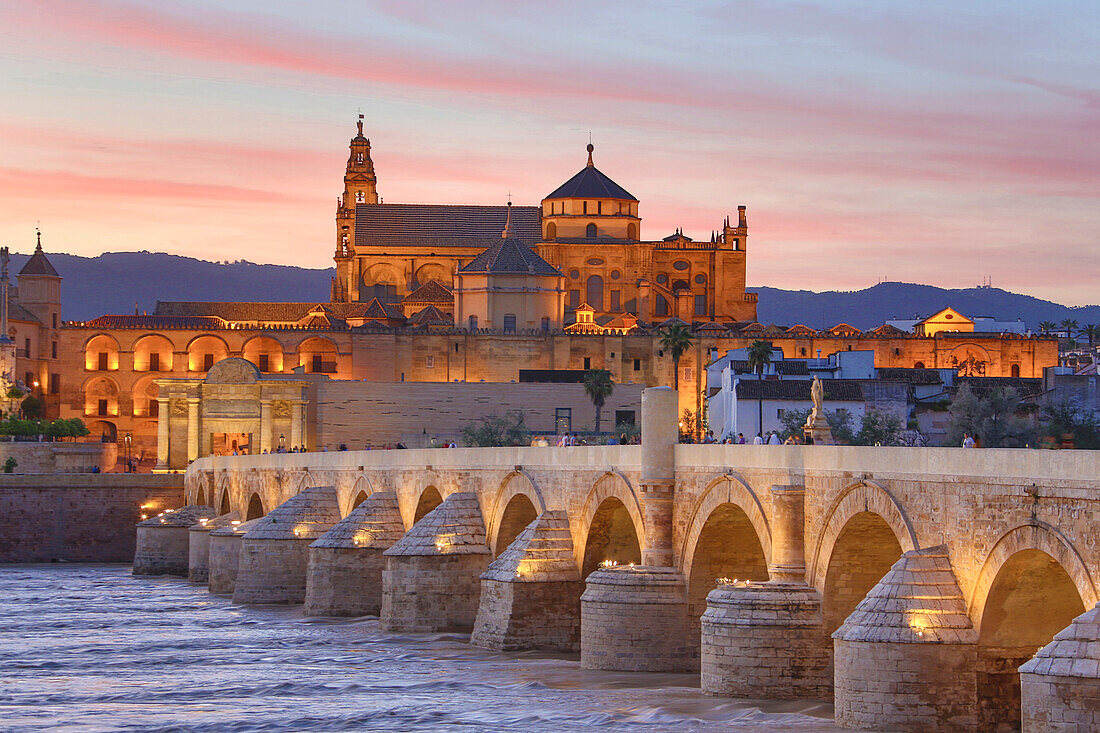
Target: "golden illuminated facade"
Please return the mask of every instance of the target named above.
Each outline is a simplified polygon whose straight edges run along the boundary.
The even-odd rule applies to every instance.
[[[660,240],[644,240],[638,199],[599,170],[593,163],[593,146],[589,145],[586,166],[542,200],[538,207],[512,207],[514,236],[562,274],[564,295],[561,312],[551,316],[551,323],[572,322],[574,310],[584,302],[594,309],[600,322],[630,313],[643,323],[658,323],[674,316],[686,321],[752,322],[756,317],[756,294],[746,292],[747,208],[739,205],[736,225],[727,218],[708,241],[697,242],[678,231]],[[378,203],[377,178],[360,120],[358,135],[352,139],[336,221],[336,275],[332,287],[332,301],[395,303],[432,281],[454,290],[460,272],[498,239],[506,217],[506,206],[395,204]],[[465,326],[465,318],[458,318],[454,325]]]

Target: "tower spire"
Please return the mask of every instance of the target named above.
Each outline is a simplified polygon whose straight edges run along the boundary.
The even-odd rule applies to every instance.
[[[588,158],[587,167],[594,167],[593,159],[593,155],[594,147],[590,141],[587,146]]]
[[[358,113],[357,127],[357,131],[359,136],[363,135],[364,116],[361,112],[359,115]]]
[[[512,202],[509,200],[507,204],[507,217],[505,227],[502,233],[502,239],[514,238],[514,231],[512,223]]]

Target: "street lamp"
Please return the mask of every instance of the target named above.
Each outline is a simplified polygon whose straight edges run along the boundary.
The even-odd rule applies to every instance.
[[[127,432],[124,437],[123,441],[125,449],[126,465],[126,472],[133,472],[132,459],[132,433]]]

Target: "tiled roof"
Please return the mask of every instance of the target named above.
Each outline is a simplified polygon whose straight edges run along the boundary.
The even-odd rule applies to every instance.
[[[506,239],[498,237],[496,241],[488,247],[472,261],[459,270],[463,273],[475,273],[484,272],[495,273],[530,274],[546,276],[562,276],[561,272],[543,259],[532,249],[514,237]]]
[[[130,315],[104,315],[83,323],[83,327],[102,329],[179,329],[212,330],[220,329],[225,327],[224,321],[215,317],[190,316]]]
[[[399,307],[389,304],[384,304],[376,297],[369,302],[369,303],[353,317],[371,319],[403,319],[404,316]]]
[[[828,328],[828,333],[835,335],[847,335],[851,334],[858,335],[862,333],[858,328],[846,323],[840,323],[829,329]]]
[[[443,311],[435,305],[429,305],[411,316],[408,320],[410,325],[421,326],[428,326],[433,325],[444,326],[449,326],[453,325],[453,316],[449,313]]]
[[[19,275],[42,275],[59,277],[58,273],[49,261],[39,244],[35,251],[20,270]]]
[[[21,305],[14,302],[9,302],[9,319],[17,321],[35,323],[41,323],[40,319]]]
[[[797,324],[791,327],[786,330],[786,333],[793,335],[816,335],[816,330],[802,324]]]
[[[274,302],[211,302],[179,301],[158,301],[154,310],[154,316],[165,316],[191,317],[196,316],[214,316],[229,322],[253,322],[298,323],[320,308],[332,319],[341,320],[359,315],[365,308],[367,304],[360,303]]]
[[[432,204],[360,204],[356,206],[355,231],[355,247],[400,247],[404,246],[453,247],[485,247],[500,239],[507,217],[507,206],[438,205]],[[526,242],[541,241],[540,206],[512,206],[512,222],[516,237]]]
[[[581,198],[608,198],[637,201],[637,199],[594,166],[589,164],[550,194],[544,198],[548,199]]]
[[[435,281],[428,281],[408,294],[402,299],[402,303],[444,303],[449,304],[454,302],[454,296],[452,291],[443,285]]]
[[[891,337],[912,335],[890,324],[884,324],[869,332],[871,335],[880,336],[889,336]]]
[[[1021,398],[1033,397],[1042,393],[1042,378],[986,377],[958,376],[955,380],[955,386],[960,387],[965,384],[969,386],[974,393],[984,394],[994,389],[1011,387],[1015,389]]]
[[[929,385],[936,384],[943,384],[940,374],[936,369],[918,368],[877,368],[877,372],[880,379],[886,380],[903,381],[913,384]]]
[[[787,401],[799,401],[810,402],[812,380],[762,380],[748,379],[738,382],[737,393],[738,399],[757,399]],[[860,383],[855,380],[838,380],[828,379],[822,381],[826,401],[862,402],[864,398]]]

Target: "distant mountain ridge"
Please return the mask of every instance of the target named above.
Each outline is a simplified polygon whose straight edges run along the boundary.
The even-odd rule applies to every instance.
[[[239,261],[221,264],[183,256],[148,252],[119,252],[87,257],[58,253],[46,253],[62,278],[63,317],[68,320],[87,320],[101,315],[134,313],[135,305],[140,312],[152,312],[157,300],[220,301],[328,302],[334,268],[314,269]],[[1100,305],[1071,307],[995,288],[946,289],[926,285],[886,282],[858,291],[796,291],[767,287],[749,287],[759,295],[758,313],[760,322],[790,326],[799,323],[815,328],[827,328],[843,321],[866,331],[890,319],[929,315],[949,305],[969,316],[989,315],[1001,320],[1021,319],[1034,331],[1040,321],[1073,318],[1081,324],[1100,323]],[[12,254],[12,272],[17,274],[29,255]]]

